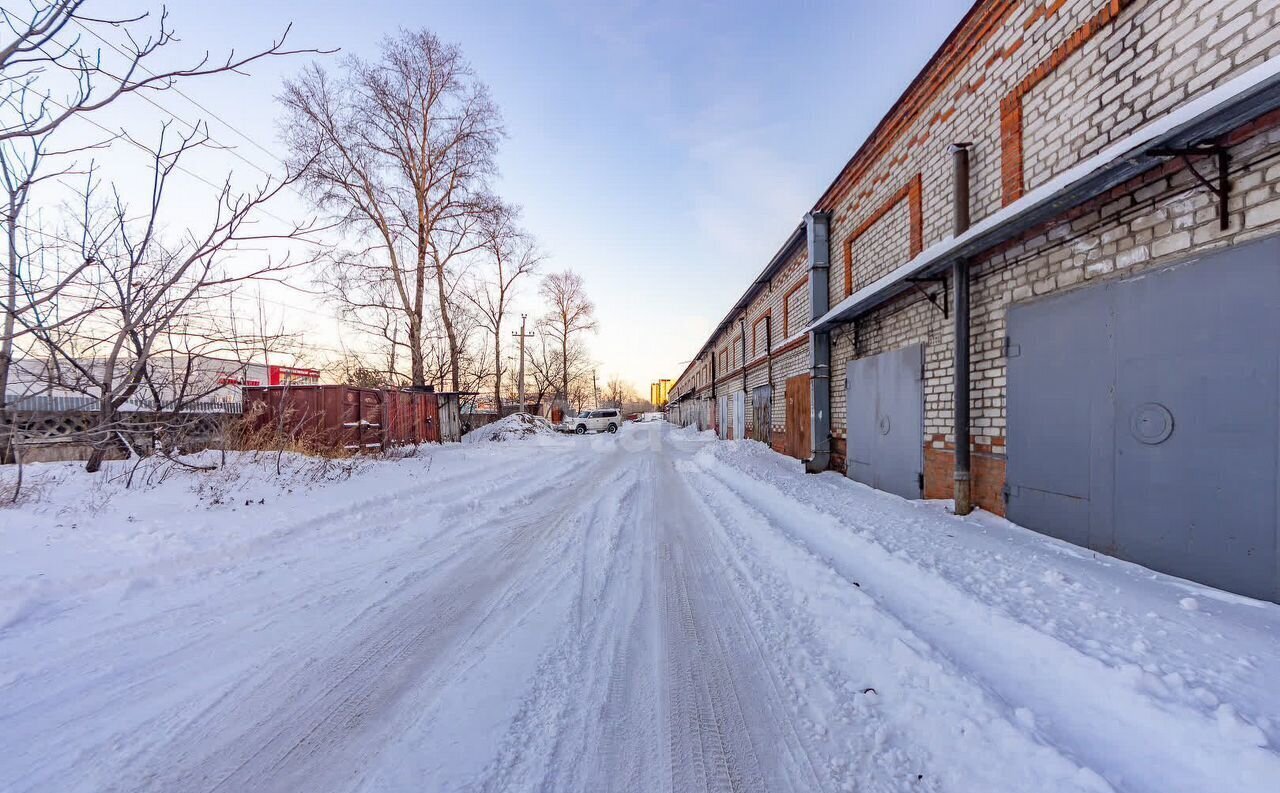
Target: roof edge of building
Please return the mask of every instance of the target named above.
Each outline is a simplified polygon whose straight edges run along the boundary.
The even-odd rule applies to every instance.
[[[1011,12],[1016,5],[1016,0],[977,0],[895,101],[854,153],[841,168],[813,205],[812,211],[829,210],[835,194],[850,175],[865,162],[870,165],[879,153],[872,151],[884,137],[889,127],[898,119],[914,110],[910,104],[920,96],[920,101],[927,104],[928,87],[934,83],[931,79],[936,71],[952,68],[950,58],[968,51],[965,39],[967,34],[977,34],[981,40],[983,33],[995,30],[991,20],[991,14],[999,15]]]
[[[806,331],[820,330],[845,322],[906,290],[910,278],[926,276],[958,258],[975,256],[1048,221],[1053,217],[1143,173],[1174,157],[1163,148],[1184,146],[1211,139],[1280,107],[1280,58],[1273,58],[1142,126],[1091,157],[1079,162],[1010,204],[977,221],[965,233],[942,240],[865,287],[853,293],[808,325]]]
[[[732,318],[752,300],[762,286],[766,285],[771,277],[784,266],[786,260],[806,239],[806,228],[804,223],[800,223],[793,231],[764,268],[750,283],[745,291],[708,335],[706,339],[681,373],[673,382],[678,382],[685,377],[701,357],[712,344],[717,335],[731,322]]]

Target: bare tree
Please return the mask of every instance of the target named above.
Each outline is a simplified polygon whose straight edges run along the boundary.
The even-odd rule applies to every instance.
[[[629,382],[616,375],[612,375],[605,385],[604,399],[606,406],[615,407],[629,414],[634,413],[648,412],[654,409],[653,403],[643,396]]]
[[[45,241],[37,229],[34,233],[23,221],[32,189],[38,182],[57,174],[40,177],[39,168],[45,153],[45,137],[32,137],[21,141],[0,141],[0,175],[5,193],[2,219],[5,233],[5,290],[2,298],[3,323],[0,327],[0,409],[8,405],[10,374],[14,359],[15,340],[19,337],[19,317],[38,312],[42,305],[56,298],[59,287],[37,296],[33,288],[37,279],[29,272],[33,264],[44,260]]]
[[[603,397],[604,405],[620,409],[633,393],[633,390],[618,376],[615,375],[610,377],[606,383]]]
[[[119,409],[147,387],[158,351],[169,349],[176,335],[214,338],[227,331],[209,326],[211,306],[246,281],[275,278],[301,262],[266,260],[244,267],[243,256],[231,262],[240,243],[299,238],[308,228],[296,225],[274,232],[259,230],[254,224],[260,209],[296,178],[291,174],[242,193],[226,181],[209,212],[208,224],[198,233],[191,231],[167,245],[159,238],[170,181],[182,158],[209,142],[202,129],[179,135],[175,145],[167,145],[169,125],[164,127],[152,161],[152,186],[147,207],[136,217],[130,216],[127,205],[116,190],[105,203],[98,198],[102,188],[91,172],[85,184],[80,222],[78,259],[96,263],[74,287],[65,291],[57,307],[68,314],[26,328],[41,344],[60,387],[91,396],[96,404],[96,423],[87,471],[97,470],[111,444]]]
[[[154,105],[150,95],[169,90],[189,79],[224,73],[242,73],[247,66],[261,59],[319,51],[286,49],[287,30],[267,48],[239,57],[233,51],[219,59],[209,53],[176,68],[153,67],[164,49],[178,40],[163,8],[152,25],[149,13],[108,17],[84,13],[85,0],[32,0],[0,9],[0,178],[6,191],[0,213],[5,239],[4,287],[0,291],[0,409],[7,405],[12,368],[19,345],[33,345],[32,328],[56,331],[50,322],[73,323],[81,317],[59,305],[56,320],[52,309],[102,263],[91,257],[78,257],[42,223],[32,219],[33,192],[39,184],[81,173],[73,158],[124,137],[124,132],[111,132],[91,118],[97,112],[134,93]],[[79,117],[104,130],[100,141],[60,149],[57,144],[66,123]],[[119,56],[111,69],[105,64],[104,47]]]
[[[376,63],[348,56],[337,79],[314,64],[286,84],[280,99],[288,110],[282,131],[296,162],[309,162],[305,184],[318,206],[333,213],[361,243],[359,249],[335,260],[340,298],[354,304],[367,303],[370,292],[391,297],[391,307],[404,316],[413,385],[428,383],[424,334],[428,314],[427,289],[433,285],[435,307],[448,352],[449,379],[455,391],[462,386],[463,347],[452,315],[458,305],[451,298],[466,258],[483,244],[476,226],[494,203],[489,191],[497,145],[503,133],[499,113],[485,86],[477,80],[456,46],[445,44],[429,31],[403,31],[384,40]]]
[[[396,377],[386,371],[368,367],[365,360],[361,356],[347,354],[331,362],[328,369],[342,382],[357,386],[375,388],[392,388],[400,385]]]
[[[165,91],[184,79],[243,70],[246,66],[264,58],[319,52],[313,49],[291,50],[284,47],[289,28],[268,48],[238,58],[232,50],[223,60],[213,59],[208,51],[197,61],[179,68],[153,71],[148,66],[159,51],[178,40],[168,21],[167,10],[161,9],[155,29],[149,35],[136,29],[150,14],[104,18],[83,13],[87,0],[32,0],[22,12],[0,7],[0,28],[7,40],[0,44],[0,74],[4,78],[0,93],[0,107],[6,108],[6,124],[0,128],[0,141],[48,136],[70,119],[100,110],[123,96],[144,90]],[[119,53],[124,62],[112,72],[103,65],[102,44]],[[111,32],[124,32],[124,45],[111,44],[104,35]]]
[[[581,415],[589,402],[595,408],[595,398],[593,386],[585,377],[570,381],[570,402],[576,414]]]
[[[526,365],[534,386],[532,396],[537,412],[541,412],[543,402],[557,392],[559,379],[558,355],[545,334],[540,334],[536,344],[527,349]]]
[[[476,311],[480,325],[492,336],[493,367],[493,390],[496,412],[501,416],[503,393],[502,385],[504,369],[502,352],[505,341],[503,334],[503,322],[520,280],[535,271],[541,260],[532,238],[517,225],[518,211],[504,203],[482,217],[479,230],[487,271],[478,278],[474,288],[463,294]]]
[[[544,333],[548,335],[559,352],[558,371],[561,398],[572,401],[570,386],[573,381],[582,374],[583,366],[589,367],[589,359],[581,342],[582,334],[596,330],[595,307],[586,294],[582,277],[570,270],[547,275],[541,283],[540,292],[547,305],[546,313],[541,324]]]
[[[402,368],[409,357],[409,334],[404,313],[396,308],[389,286],[384,284],[382,289],[369,289],[358,297],[355,293],[344,291],[344,280],[339,269],[333,268],[320,282],[344,297],[334,301],[338,317],[346,327],[369,340],[368,355],[358,356],[344,351],[344,362],[340,360],[334,372],[345,382],[356,383],[342,374],[359,370],[377,371],[386,382],[401,385],[410,383],[411,379]],[[382,366],[369,366],[369,357],[381,358]],[[423,323],[430,325],[431,317],[426,316]],[[436,378],[428,376],[426,382],[436,382]],[[367,378],[367,374],[362,374],[361,379]]]

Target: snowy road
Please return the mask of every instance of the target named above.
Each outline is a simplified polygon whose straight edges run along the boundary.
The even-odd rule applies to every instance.
[[[992,518],[954,519],[935,505],[905,502],[831,475],[813,477],[756,443],[718,443],[655,423],[628,427],[620,435],[448,447],[419,458],[377,464],[344,481],[287,493],[269,482],[240,483],[233,498],[166,484],[132,502],[80,492],[82,515],[51,507],[10,510],[0,521],[0,791],[1161,791],[1274,791],[1280,770],[1280,608],[1208,590],[1048,540]]]

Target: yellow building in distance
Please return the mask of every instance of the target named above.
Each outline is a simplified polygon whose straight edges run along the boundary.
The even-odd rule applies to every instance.
[[[669,392],[673,381],[667,379],[661,379],[651,384],[651,391],[650,400],[656,409],[660,409],[664,407],[668,401]]]

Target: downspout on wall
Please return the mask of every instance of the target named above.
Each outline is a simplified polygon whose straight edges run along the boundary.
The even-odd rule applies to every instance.
[[[772,340],[771,314],[766,314],[764,320],[766,341],[767,381],[770,391],[771,399],[773,394],[774,381],[772,361],[773,361]]]
[[[710,356],[711,393],[710,404],[707,415],[716,417],[708,429],[713,429],[719,434],[720,423],[724,418],[718,414],[717,387],[717,353],[713,345],[709,352]]]
[[[739,441],[747,437],[746,427],[747,413],[746,409],[748,377],[747,363],[746,314],[739,319],[740,327],[740,343],[741,349],[740,353],[742,388],[742,398],[744,405],[742,421],[742,426],[735,427]],[[735,418],[735,425],[737,418],[736,403],[731,409]]]
[[[713,346],[709,353],[710,357],[711,397],[714,400],[717,396],[717,356],[716,351]]]
[[[831,400],[830,373],[831,347],[829,330],[810,331],[811,375],[811,435],[813,446],[813,456],[804,463],[808,473],[817,473],[827,470],[830,464],[831,432],[830,404]],[[829,285],[830,251],[829,228],[830,212],[812,212],[805,216],[809,269],[810,317],[813,322],[829,311]]]
[[[965,515],[972,513],[970,431],[970,303],[969,260],[961,256],[953,262],[952,273],[954,300],[953,372],[954,460],[954,514]],[[954,232],[957,237],[970,228],[970,188],[969,143],[955,143],[951,148],[953,159],[953,210]]]

